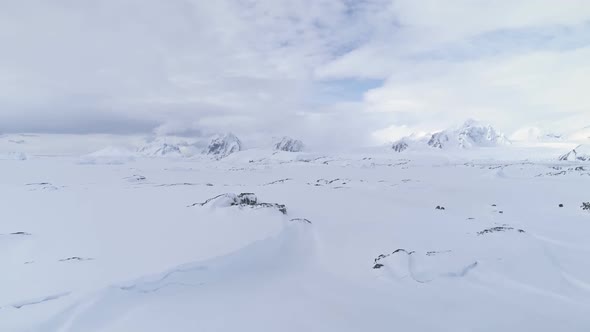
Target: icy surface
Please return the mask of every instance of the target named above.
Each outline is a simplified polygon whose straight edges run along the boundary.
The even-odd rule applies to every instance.
[[[4,202],[0,233],[0,331],[14,332],[309,331],[580,331],[590,331],[590,290],[590,212],[580,207],[589,200],[590,162],[577,160],[566,163],[556,160],[561,148],[463,150],[461,154],[412,152],[396,153],[392,151],[347,154],[295,153],[255,149],[235,152],[220,160],[208,158],[148,158],[125,149],[109,148],[85,156],[58,156],[30,155],[26,160],[3,159],[0,192]]]

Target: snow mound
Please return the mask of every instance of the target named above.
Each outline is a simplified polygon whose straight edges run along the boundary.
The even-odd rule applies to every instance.
[[[231,133],[229,133],[222,136],[218,136],[213,138],[203,153],[221,158],[225,157],[233,153],[238,152],[242,150],[242,144],[240,140],[236,136]]]
[[[228,302],[244,308],[256,308],[259,314],[249,315],[249,319],[241,319],[226,328],[234,331],[239,330],[238,325],[248,331],[262,330],[258,327],[249,327],[257,322],[269,319],[267,312],[273,304],[272,300],[274,292],[260,292],[261,287],[275,289],[281,285],[281,280],[308,270],[312,266],[316,248],[312,226],[304,222],[291,222],[277,235],[255,242],[235,251],[219,257],[183,264],[158,274],[142,276],[132,281],[111,286],[100,291],[90,294],[68,309],[57,314],[38,327],[35,331],[97,331],[101,329],[105,331],[154,331],[173,330],[178,331],[187,326],[201,326],[205,332],[219,330],[218,314],[221,306],[227,307]],[[296,311],[300,298],[296,298],[284,305],[285,310],[291,312]],[[275,331],[281,324],[281,319],[271,318]],[[97,319],[96,313],[100,313],[100,328],[95,328]],[[123,322],[111,317],[120,317],[122,312],[126,314]],[[237,287],[247,292],[226,292]],[[220,294],[231,294],[220,301]],[[252,300],[253,296],[258,298],[254,306]],[[165,303],[165,309],[159,309],[162,303]],[[192,314],[186,314],[186,309],[192,310]],[[269,275],[278,277],[267,279]]]
[[[27,155],[23,153],[19,152],[11,152],[7,153],[0,153],[0,160],[24,160],[28,159]]]
[[[127,162],[135,160],[135,152],[131,150],[123,148],[115,147],[110,146],[86,155],[81,157],[80,164],[110,164],[112,165],[123,164]]]
[[[579,146],[567,153],[559,157],[560,162],[561,161],[590,161],[590,145],[579,145]]]
[[[303,142],[299,140],[290,138],[291,137],[283,137],[280,141],[275,144],[274,148],[275,150],[291,152],[300,152],[303,150],[304,146]]]

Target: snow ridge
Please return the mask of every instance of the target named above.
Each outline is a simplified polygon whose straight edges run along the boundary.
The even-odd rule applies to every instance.
[[[491,125],[485,124],[469,119],[465,123],[458,127],[448,129],[434,133],[425,137],[417,138],[413,135],[405,137],[393,143],[392,149],[397,152],[402,152],[413,146],[425,146],[442,150],[449,149],[468,149],[480,147],[491,147],[507,145],[511,144],[510,140],[502,133],[497,132]]]
[[[561,161],[590,161],[590,146],[586,145],[579,145],[574,149],[567,153],[559,157],[560,162]]]

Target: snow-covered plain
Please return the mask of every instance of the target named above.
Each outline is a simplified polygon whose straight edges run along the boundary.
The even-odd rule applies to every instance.
[[[590,212],[579,207],[590,199],[590,162],[557,161],[569,148],[483,148],[455,153],[394,152],[390,150],[375,150],[346,154],[297,153],[256,149],[243,150],[220,160],[205,156],[186,158],[151,158],[116,148],[103,149],[100,153],[62,156],[28,153],[25,158],[0,158],[0,180],[3,205],[0,232],[0,331],[74,332],[257,331],[590,331]],[[206,200],[225,194],[255,193],[257,200],[270,205],[231,205],[233,197],[227,201]],[[285,214],[273,203],[286,205]]]

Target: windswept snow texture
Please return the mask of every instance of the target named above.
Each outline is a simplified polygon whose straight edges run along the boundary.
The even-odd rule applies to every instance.
[[[303,151],[304,145],[302,141],[294,139],[288,137],[284,137],[278,142],[274,145],[275,150],[291,152],[299,152]]]
[[[205,150],[204,153],[208,155],[212,155],[221,158],[226,157],[231,154],[242,150],[242,142],[234,135],[230,133],[224,135],[215,137],[213,138],[208,146]]]
[[[31,156],[25,160],[0,159],[3,204],[0,241],[0,332],[107,332],[280,331],[284,332],[433,331],[545,331],[590,332],[590,213],[580,206],[589,201],[590,161],[573,160],[564,167],[553,150],[544,152],[542,159],[524,151],[510,159],[499,151],[483,156],[466,149],[462,155],[437,153],[400,155],[392,151],[351,154],[293,154],[259,150],[237,151],[234,138],[213,144],[221,154],[233,151],[230,158],[153,158],[113,148],[82,157]]]

